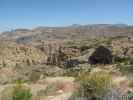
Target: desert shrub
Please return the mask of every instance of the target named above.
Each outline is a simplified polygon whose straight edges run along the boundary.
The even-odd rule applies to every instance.
[[[29,100],[32,95],[29,88],[26,87],[21,84],[18,83],[14,86],[8,87],[3,90],[1,96],[0,100]]]
[[[14,88],[13,96],[13,100],[29,100],[32,94],[30,93],[30,89],[27,89],[25,88],[20,85],[16,86]]]
[[[110,45],[112,43],[112,39],[110,39],[112,38],[108,39],[105,41],[107,45]]]
[[[80,47],[80,51],[82,52],[86,50],[91,48],[91,46],[83,45]]]
[[[62,76],[64,76],[75,77],[79,74],[78,73],[77,71],[68,70],[64,71],[64,72]]]
[[[62,76],[75,77],[77,77],[81,71],[79,68],[79,70],[77,69],[67,69],[69,70],[65,70]]]
[[[81,65],[74,67],[66,69],[64,71],[62,74],[62,76],[74,77],[77,78],[80,74],[81,73],[86,72],[90,72],[91,70],[91,66],[85,65],[86,64],[82,65]]]
[[[133,63],[133,58],[127,57],[129,58],[125,58],[115,57],[114,61],[115,59],[115,63],[119,64],[128,65],[132,65]]]
[[[14,100],[12,99],[13,87],[11,86],[7,86],[9,87],[6,87],[1,91],[0,96],[0,100]]]
[[[79,59],[69,59],[71,60],[66,60],[64,63],[65,68],[70,68],[78,66],[79,63],[81,63],[77,60]]]
[[[122,96],[122,100],[133,100],[133,92],[129,91],[128,93]]]
[[[35,82],[40,79],[40,75],[42,75],[38,72],[34,71],[32,71],[29,77],[30,82]]]
[[[123,75],[127,75],[129,77],[133,76],[132,75],[133,70],[132,66],[133,64],[130,63],[130,60],[125,60],[122,62],[118,62],[117,61],[116,66]]]
[[[94,72],[92,73],[86,72],[84,74],[84,72],[80,74],[78,78],[77,77],[77,81],[79,81],[81,87],[80,88],[78,92],[77,91],[77,95],[78,95],[89,98],[102,98],[109,89],[113,86],[111,81],[112,81],[111,75],[106,72],[102,71],[98,72]]]

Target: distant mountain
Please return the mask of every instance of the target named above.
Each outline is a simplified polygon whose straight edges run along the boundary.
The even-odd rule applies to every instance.
[[[120,27],[127,27],[129,25],[125,24],[114,24],[115,26]]]
[[[17,29],[12,31],[4,32],[0,35],[0,39],[7,40],[11,40],[19,42],[29,42],[42,40],[57,39],[62,39],[60,40],[69,39],[85,39],[101,37],[107,37],[124,36],[133,36],[133,26],[129,26],[124,24],[100,24],[86,25],[82,25],[74,24],[74,25],[63,27],[38,27],[34,29],[30,30],[26,29]]]

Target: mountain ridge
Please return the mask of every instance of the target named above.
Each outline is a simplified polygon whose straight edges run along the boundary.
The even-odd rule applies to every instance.
[[[75,24],[71,26],[53,27],[42,27],[44,26],[33,28],[35,29],[17,29],[10,31],[4,32],[1,34],[0,35],[0,39],[5,40],[11,40],[15,41],[24,42],[28,40],[29,41],[47,40],[52,39],[61,39],[59,40],[66,39],[87,39],[101,37],[108,37],[125,36],[132,37],[133,35],[133,26],[122,24],[95,24],[81,25]]]

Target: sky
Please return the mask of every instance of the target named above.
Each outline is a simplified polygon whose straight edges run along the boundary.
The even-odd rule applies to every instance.
[[[66,26],[74,24],[126,24],[133,25],[133,0],[0,0],[0,31],[3,31],[18,28],[31,28],[39,26]]]

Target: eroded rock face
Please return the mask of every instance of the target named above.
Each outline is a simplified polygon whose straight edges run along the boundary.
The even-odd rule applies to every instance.
[[[46,56],[45,55],[44,53],[34,47],[26,45],[19,44],[12,42],[7,42],[3,41],[5,42],[1,42],[0,47],[0,67],[14,67],[22,65],[26,65],[30,66],[30,65],[39,63],[44,60]]]
[[[54,43],[50,42],[45,44],[40,48],[42,48],[44,49],[41,49],[41,51],[46,52],[47,58],[45,63],[48,65],[53,65],[60,66],[61,67],[66,59],[68,58],[67,54],[64,52],[64,48],[61,44],[57,42],[52,42]],[[45,47],[45,50],[44,48]]]
[[[112,56],[113,58],[111,51],[107,48],[103,46],[99,46],[92,54],[89,58],[89,62],[92,64],[111,64],[112,62]]]

